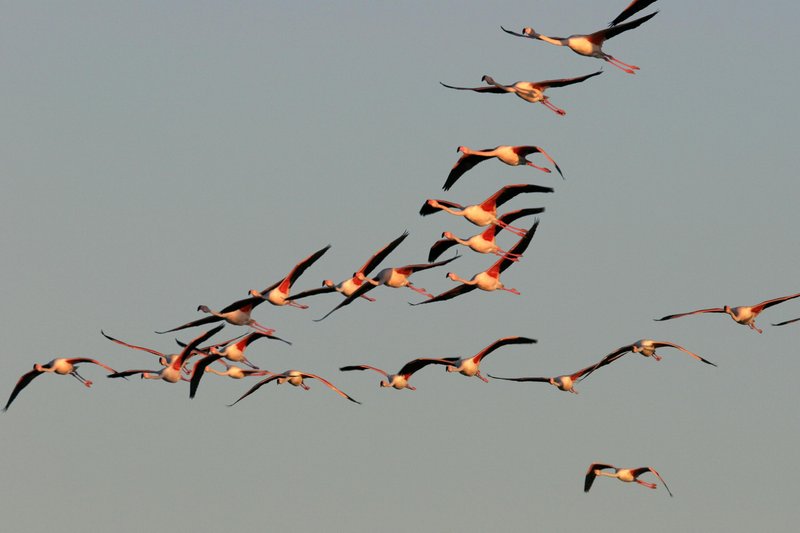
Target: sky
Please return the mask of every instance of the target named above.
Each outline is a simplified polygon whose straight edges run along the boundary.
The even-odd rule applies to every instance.
[[[298,369],[323,376],[363,403],[353,405],[312,380],[309,390],[269,385],[232,408],[226,407],[254,383],[207,376],[193,401],[185,383],[106,379],[98,366],[80,366],[92,389],[67,376],[41,375],[0,416],[0,514],[8,531],[241,531],[256,527],[296,531],[565,531],[795,531],[800,390],[786,378],[800,372],[796,349],[800,325],[771,328],[770,323],[800,317],[800,299],[768,309],[757,319],[761,335],[720,315],[699,315],[661,323],[653,318],[699,308],[746,305],[800,291],[795,134],[799,78],[792,44],[800,8],[795,2],[659,1],[643,13],[660,12],[643,26],[607,41],[605,51],[642,69],[635,75],[541,42],[510,36],[499,29],[529,27],[555,37],[600,30],[626,6],[627,0],[510,2],[1,2],[0,64],[2,68],[0,238],[2,252],[0,394],[9,394],[21,374],[56,357],[93,357],[118,370],[158,367],[151,356],[110,343],[99,332],[168,353],[200,331],[154,334],[197,318],[200,303],[218,309],[282,278],[299,260],[330,243],[332,248],[295,283],[296,292],[346,278],[378,249],[407,230],[411,234],[381,267],[424,262],[430,245],[446,230],[467,238],[478,229],[448,214],[417,215],[428,197],[475,204],[508,183],[534,183],[555,188],[555,194],[523,194],[504,208],[546,207],[524,260],[505,271],[503,281],[523,294],[474,292],[447,302],[411,307],[421,296],[406,289],[376,288],[374,303],[356,302],[319,323],[314,321],[342,301],[338,294],[308,298],[309,310],[261,305],[253,316],[293,344],[258,341],[247,355],[268,370]],[[551,376],[573,372],[642,337],[675,342],[718,364],[717,369],[665,348],[661,362],[629,354],[580,383],[574,396],[546,384],[478,380],[428,367],[413,377],[417,391],[381,389],[377,373],[339,372],[339,366],[366,363],[394,372],[414,357],[470,356],[500,337],[536,337],[538,344],[506,347],[483,360],[482,372],[500,376]],[[567,178],[490,161],[475,167],[448,192],[440,190],[462,144],[482,149],[505,144],[542,146],[558,163]],[[503,83],[581,76],[603,68],[602,76],[547,92],[566,117],[508,95],[450,91],[438,83],[477,87],[485,74]],[[600,478],[587,495],[581,488],[591,462],[658,469],[674,494]],[[495,260],[464,249],[453,264],[414,275],[412,282],[436,293],[452,288],[447,269],[469,278]],[[245,332],[229,324],[220,339]],[[514,245],[506,231],[500,245]]]

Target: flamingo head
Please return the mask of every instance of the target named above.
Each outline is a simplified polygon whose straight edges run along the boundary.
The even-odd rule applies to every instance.
[[[249,296],[264,299],[264,297],[259,291],[252,289],[248,292]]]
[[[335,286],[333,280],[327,279],[322,282],[322,286],[331,288]]]
[[[491,77],[488,75],[484,75],[483,77],[482,75],[481,81],[491,84],[495,84],[495,82],[492,77]]]
[[[457,153],[468,153],[466,152],[470,149],[468,147],[464,146],[459,146],[457,149]]]
[[[382,388],[389,387],[391,386],[389,382],[385,380],[382,380],[380,383],[380,387]]]
[[[366,277],[361,271],[354,273],[354,274],[353,278],[359,280],[359,281],[363,281],[367,278]]]
[[[536,33],[534,29],[530,27],[526,27],[522,29],[522,34],[529,37],[532,37],[536,35]]]
[[[44,366],[38,363],[35,363],[33,366],[33,370],[37,371],[38,372],[43,372],[44,370]]]
[[[449,232],[446,231],[442,233],[441,237],[447,239],[452,240],[454,239],[454,235],[450,232]]]
[[[205,305],[200,305],[197,307],[197,311],[201,311],[206,313],[210,313],[210,309]]]
[[[727,305],[726,304],[723,308],[724,312],[732,316],[733,316],[733,312],[731,307]]]
[[[447,366],[446,368],[446,372],[450,373],[455,372],[457,372],[457,368],[453,366]]]

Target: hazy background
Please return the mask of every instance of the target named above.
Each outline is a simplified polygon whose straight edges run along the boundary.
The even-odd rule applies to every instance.
[[[175,351],[174,336],[152,333],[199,317],[199,303],[218,309],[283,277],[296,262],[330,242],[333,248],[298,281],[295,290],[317,287],[323,278],[345,279],[376,250],[407,229],[411,235],[382,266],[421,262],[444,229],[466,238],[479,230],[450,215],[417,216],[426,197],[474,204],[510,182],[555,186],[556,194],[519,196],[506,208],[547,207],[526,258],[502,277],[523,296],[476,291],[453,301],[411,308],[420,296],[407,290],[375,289],[376,303],[357,302],[319,323],[311,322],[342,301],[337,294],[308,299],[308,311],[262,305],[253,315],[294,345],[261,341],[250,347],[249,358],[270,370],[298,369],[323,375],[364,403],[355,406],[312,380],[310,391],[269,385],[234,408],[225,407],[254,383],[208,376],[192,402],[185,384],[105,379],[103,369],[85,364],[80,373],[96,382],[90,391],[68,376],[42,375],[0,417],[0,511],[6,531],[243,531],[255,528],[291,531],[701,531],[793,531],[797,528],[798,424],[798,325],[771,329],[769,323],[800,316],[800,299],[764,311],[762,336],[718,314],[657,323],[652,318],[705,307],[747,305],[798,291],[797,99],[796,2],[661,1],[645,11],[662,10],[651,22],[606,42],[606,51],[642,69],[635,77],[565,49],[506,35],[499,25],[559,36],[601,30],[629,1],[544,0],[537,2],[68,2],[1,2],[0,28],[2,193],[0,197],[2,344],[0,400],[4,403],[22,373],[57,356],[93,356],[118,369],[158,367],[153,357],[109,343],[99,332],[162,351]],[[484,360],[482,371],[505,377],[571,373],[623,345],[645,337],[678,343],[719,364],[716,369],[669,349],[660,363],[631,354],[578,385],[578,397],[539,383],[482,382],[432,368],[415,375],[416,392],[379,389],[377,373],[339,373],[340,365],[369,363],[393,372],[412,357],[472,355],[497,338],[513,335],[534,336],[539,345],[506,347]],[[568,179],[489,161],[475,168],[445,194],[442,185],[462,143],[477,149],[504,144],[539,144],[557,160]],[[604,68],[604,75],[548,93],[566,117],[513,96],[450,91],[437,82],[476,87],[485,73],[502,83],[579,76]],[[657,468],[676,496],[601,478],[587,496],[582,490],[584,472],[592,461]],[[456,263],[411,278],[436,294],[451,287],[446,268],[468,278],[495,260],[463,249]],[[228,325],[220,339],[245,331]],[[187,330],[176,336],[188,341],[200,330]]]

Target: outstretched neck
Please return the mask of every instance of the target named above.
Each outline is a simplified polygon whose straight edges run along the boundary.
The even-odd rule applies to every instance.
[[[538,39],[553,45],[560,46],[564,46],[567,44],[567,40],[562,38],[556,38],[536,33],[534,33],[532,38]]]

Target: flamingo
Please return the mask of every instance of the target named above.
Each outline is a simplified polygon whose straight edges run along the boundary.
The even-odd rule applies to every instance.
[[[430,298],[434,297],[424,289],[413,285],[408,278],[416,272],[445,265],[460,257],[457,255],[449,259],[433,263],[419,264],[412,264],[399,267],[386,268],[380,271],[375,278],[368,278],[362,275],[360,277],[365,283],[360,286],[352,295],[347,298],[321,318],[314,321],[318,322],[321,321],[340,308],[348,305],[361,296],[375,287],[383,285],[393,288],[399,288],[406,287]]]
[[[632,16],[636,13],[644,9],[656,1],[657,0],[633,0],[608,26],[614,26],[622,22]]]
[[[763,333],[763,331],[755,326],[755,318],[763,311],[768,308],[778,304],[795,298],[800,297],[800,293],[768,300],[752,306],[741,306],[735,307],[725,306],[721,308],[712,308],[704,309],[683,313],[669,315],[653,320],[660,321],[664,321],[689,315],[705,313],[726,313],[736,322],[749,327],[759,333]]]
[[[473,150],[465,146],[458,146],[457,151],[463,154],[450,171],[442,190],[449,190],[462,175],[478,164],[488,159],[495,158],[508,165],[513,166],[527,165],[548,173],[552,172],[547,168],[538,166],[525,158],[529,155],[535,153],[540,153],[553,164],[560,175],[564,177],[560,168],[554,160],[541,148],[537,146],[509,146],[503,145],[491,149]]]
[[[258,367],[250,362],[244,354],[247,347],[253,342],[261,338],[266,338],[283,342],[289,345],[293,344],[292,343],[276,336],[266,334],[259,332],[253,332],[243,337],[239,337],[220,343],[197,349],[201,352],[206,352],[212,355],[217,355],[229,361],[243,363],[254,369],[258,370]],[[182,348],[185,344],[178,342]],[[224,349],[220,349],[223,345]]]
[[[486,230],[465,240],[458,238],[450,232],[442,232],[443,239],[435,242],[431,247],[429,251],[428,261],[433,262],[443,253],[450,248],[459,244],[467,246],[474,251],[485,254],[490,253],[501,257],[508,255],[508,252],[501,249],[496,243],[495,237],[504,227],[500,225],[490,225]],[[504,225],[508,225],[515,220],[524,216],[543,213],[546,208],[528,208],[507,213],[498,218],[499,222]],[[520,257],[508,256],[513,261],[518,261]]]
[[[190,379],[190,399],[194,398],[201,379],[206,372],[210,372],[222,376],[227,376],[233,379],[242,379],[249,376],[259,376],[272,375],[273,373],[266,370],[256,368],[244,369],[234,365],[230,365],[224,361],[222,361],[226,368],[224,372],[219,371],[209,366],[213,362],[220,360],[224,357],[221,353],[216,353],[205,356],[198,360],[193,367]]]
[[[626,31],[637,27],[650,19],[658,13],[657,11],[651,14],[626,23],[617,25],[585,35],[581,34],[572,35],[568,37],[551,37],[540,34],[530,27],[523,28],[522,33],[518,33],[508,30],[501,26],[502,30],[512,35],[540,40],[558,46],[566,46],[579,55],[601,59],[629,74],[634,74],[640,67],[625,63],[602,51],[603,44],[606,40]]]
[[[308,306],[296,303],[289,296],[290,288],[301,275],[330,248],[330,244],[310,256],[298,263],[290,272],[286,277],[261,291],[252,290],[249,292],[250,296],[264,299],[274,305],[279,306],[287,305],[307,310]]]
[[[645,357],[651,357],[657,361],[660,361],[662,357],[656,354],[656,349],[664,347],[671,347],[677,349],[706,364],[717,367],[717,365],[690,351],[676,344],[663,341],[657,341],[649,339],[641,339],[631,344],[623,346],[606,356],[598,363],[598,367],[608,364],[618,359],[628,352],[636,353],[640,353]]]
[[[429,199],[424,203],[419,212],[421,216],[426,216],[440,210],[456,216],[463,216],[474,225],[482,227],[490,225],[497,225],[521,237],[525,235],[525,231],[509,225],[497,217],[497,208],[522,193],[553,193],[553,188],[529,184],[506,185],[481,203],[467,206],[444,200]]]
[[[290,300],[295,300],[318,294],[334,292],[340,292],[346,297],[351,296],[363,283],[363,277],[369,275],[408,235],[407,230],[399,237],[389,243],[370,257],[360,269],[354,273],[352,277],[338,284],[336,284],[333,280],[327,279],[322,282],[322,288],[308,290],[289,297]],[[370,301],[374,301],[374,299],[364,295],[361,297]]]
[[[549,383],[560,390],[577,394],[579,393],[574,389],[574,385],[586,378],[593,372],[603,365],[599,364],[595,364],[579,370],[573,373],[554,377],[525,377],[513,378],[499,377],[489,374],[489,378],[520,382],[542,382]]]
[[[638,477],[647,472],[651,472],[661,481],[671,498],[673,495],[661,476],[656,470],[650,467],[643,467],[632,469],[626,469],[618,468],[612,465],[598,463],[594,463],[589,466],[585,477],[584,492],[588,492],[593,484],[595,477],[600,476],[612,477],[624,482],[635,482],[648,488],[652,489],[656,489],[656,484],[639,480]],[[608,469],[613,469],[613,472],[604,472]]]
[[[341,390],[325,379],[319,376],[312,374],[295,370],[291,370],[278,374],[274,374],[259,382],[255,385],[232,404],[229,405],[232,406],[253,393],[261,387],[276,380],[279,385],[287,382],[294,386],[302,387],[305,390],[309,390],[309,386],[304,383],[304,379],[317,379],[323,383],[336,393],[352,402],[359,404],[361,403],[345,393]]]
[[[442,359],[451,363],[446,367],[446,372],[458,372],[463,375],[470,377],[477,377],[488,384],[488,380],[480,372],[480,364],[485,357],[497,349],[506,345],[519,344],[528,344],[537,343],[537,339],[516,336],[498,339],[475,355],[463,358],[455,357],[447,357]]]
[[[92,381],[86,379],[79,374],[77,365],[81,363],[91,363],[99,366],[113,373],[117,372],[112,368],[94,359],[83,357],[76,357],[72,358],[56,358],[43,365],[38,363],[34,364],[32,370],[22,375],[17,382],[2,412],[6,412],[12,403],[21,391],[31,383],[35,378],[44,373],[53,373],[61,375],[71,375],[76,378],[79,382],[88,388],[92,386]]]
[[[507,288],[499,279],[502,272],[515,262],[514,258],[518,258],[524,253],[537,229],[539,223],[538,218],[525,236],[521,238],[515,246],[488,269],[473,276],[471,280],[467,280],[452,272],[447,273],[447,278],[462,283],[454,288],[421,302],[409,304],[414,306],[448,300],[469,292],[477,288],[487,291],[503,290],[519,296],[520,292],[516,289]]]
[[[221,321],[225,321],[230,324],[250,327],[257,331],[270,335],[275,333],[275,329],[267,328],[260,324],[251,317],[252,310],[266,300],[260,297],[252,296],[251,297],[237,301],[227,306],[220,311],[213,311],[205,305],[198,306],[197,310],[212,315],[207,317],[193,321],[171,329],[163,331],[156,331],[157,334],[163,334],[197,326]]]
[[[412,386],[408,382],[410,378],[414,373],[431,364],[447,365],[450,366],[451,362],[443,359],[425,358],[420,358],[407,362],[396,374],[390,374],[383,370],[369,365],[354,365],[341,367],[339,371],[356,371],[371,370],[379,373],[387,378],[380,382],[380,387],[391,387],[398,390],[407,389],[415,391],[416,387]]]
[[[561,87],[582,82],[589,78],[599,75],[602,71],[597,72],[582,76],[573,78],[558,79],[533,82],[531,81],[519,81],[509,85],[502,85],[497,83],[492,77],[485,75],[480,79],[489,85],[473,88],[452,86],[439,82],[445,87],[458,90],[469,90],[477,92],[496,93],[513,93],[524,100],[533,103],[539,102],[561,116],[565,115],[566,111],[557,107],[549,102],[549,97],[544,94],[545,90],[551,87]]]
[[[106,377],[113,378],[126,377],[131,375],[140,374],[142,379],[161,379],[170,383],[175,383],[182,380],[189,381],[181,375],[181,370],[190,357],[193,355],[199,345],[221,330],[225,324],[221,324],[203,333],[194,339],[186,345],[177,357],[173,358],[170,364],[159,370],[129,370],[120,372],[116,372]]]

